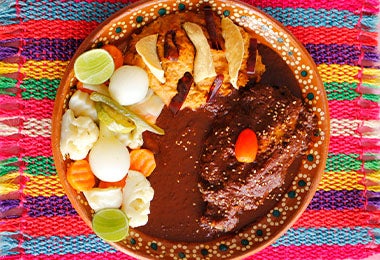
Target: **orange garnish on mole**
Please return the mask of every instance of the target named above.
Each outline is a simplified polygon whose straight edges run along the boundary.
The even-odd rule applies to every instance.
[[[254,131],[248,128],[245,128],[239,135],[235,144],[235,155],[236,159],[240,162],[246,163],[250,163],[254,161],[255,160],[258,149],[258,144],[257,137]]]

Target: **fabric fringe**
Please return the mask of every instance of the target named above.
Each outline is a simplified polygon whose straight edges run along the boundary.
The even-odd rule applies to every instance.
[[[375,24],[364,23],[364,19],[360,19],[357,26],[360,30],[359,37],[361,54],[358,61],[358,65],[361,69],[358,74],[359,82],[356,91],[361,95],[357,100],[357,105],[361,108],[358,117],[363,119],[357,130],[361,138],[361,144],[362,152],[360,159],[362,163],[360,173],[364,175],[360,183],[364,185],[365,209],[370,215],[369,224],[380,225],[380,113],[380,73],[379,69],[380,63],[380,49],[379,36],[373,37],[369,32],[377,31],[380,27],[379,18]],[[360,18],[369,13],[378,16],[380,12],[379,7],[379,0],[365,0],[362,7]],[[380,239],[380,228],[375,228],[370,231],[373,240],[373,244],[378,244]],[[368,42],[375,43],[377,47],[376,51],[377,53],[365,47]],[[370,113],[376,116],[374,120],[367,120],[361,116]],[[373,57],[370,59],[363,57]]]
[[[25,196],[23,191],[29,178],[23,173],[24,166],[21,160],[21,152],[18,143],[22,129],[22,114],[23,112],[20,100],[22,91],[20,86],[24,77],[22,72],[22,68],[26,60],[22,54],[23,44],[23,34],[25,30],[20,15],[20,6],[28,4],[22,1],[0,0],[0,73],[0,180],[0,223],[2,224],[8,219],[17,219],[17,225],[11,226],[4,232],[0,232],[0,256],[21,256],[24,251],[22,245],[26,238],[23,233],[23,223],[22,218],[26,213],[24,205]]]

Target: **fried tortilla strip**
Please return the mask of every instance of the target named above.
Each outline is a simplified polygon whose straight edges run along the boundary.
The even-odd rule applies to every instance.
[[[206,38],[200,26],[194,23],[187,22],[183,24],[183,27],[194,46],[196,50],[195,58],[194,63],[194,78],[195,84],[207,78],[214,77],[216,76],[216,74],[210,47]]]
[[[165,83],[166,81],[164,75],[164,71],[162,68],[157,52],[157,44],[158,34],[154,34],[145,37],[139,40],[136,44],[136,50],[152,73],[161,83]]]
[[[237,84],[239,71],[241,67],[244,55],[244,42],[238,26],[233,23],[229,18],[225,17],[221,20],[222,30],[222,35],[225,41],[225,53],[228,63],[230,79],[230,82],[235,89],[239,89]]]

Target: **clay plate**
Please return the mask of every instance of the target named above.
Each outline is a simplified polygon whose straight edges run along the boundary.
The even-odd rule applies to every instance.
[[[164,0],[162,1],[143,1],[130,5],[116,13],[103,23],[86,38],[73,57],[73,62],[82,52],[109,43],[117,44],[128,37],[134,30],[164,15],[180,12],[197,12],[200,5],[207,3],[220,16],[227,16],[236,23],[255,32],[259,41],[274,50],[286,63],[294,75],[295,80],[299,83],[300,91],[305,103],[309,104],[318,119],[318,127],[311,146],[302,160],[302,164],[288,188],[282,195],[280,201],[262,217],[237,233],[222,237],[209,242],[199,243],[170,242],[157,237],[151,237],[134,229],[130,230],[129,237],[119,243],[110,243],[121,251],[138,258],[204,259],[241,258],[252,254],[271,244],[287,230],[297,219],[306,208],[315,193],[326,162],[329,138],[329,119],[326,95],[315,64],[300,42],[293,37],[280,23],[252,6],[237,1],[217,0]],[[66,179],[66,164],[61,155],[59,147],[61,119],[66,108],[71,86],[75,85],[72,61],[68,67],[58,90],[52,120],[52,143],[54,159],[58,174],[69,199],[85,223],[91,227],[92,212],[83,196],[71,188]]]

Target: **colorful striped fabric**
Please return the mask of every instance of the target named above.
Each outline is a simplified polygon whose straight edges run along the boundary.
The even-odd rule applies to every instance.
[[[85,225],[71,205],[60,183],[55,170],[50,143],[51,117],[56,91],[69,60],[86,36],[101,22],[116,11],[129,4],[129,0],[5,0],[0,2],[0,219],[0,255],[6,259],[135,259],[118,251],[100,239]],[[282,22],[304,45],[317,64],[328,98],[331,120],[331,141],[326,168],[315,196],[304,213],[292,227],[271,246],[246,259],[380,259],[380,86],[380,60],[377,28],[379,8],[379,0],[245,0]]]

